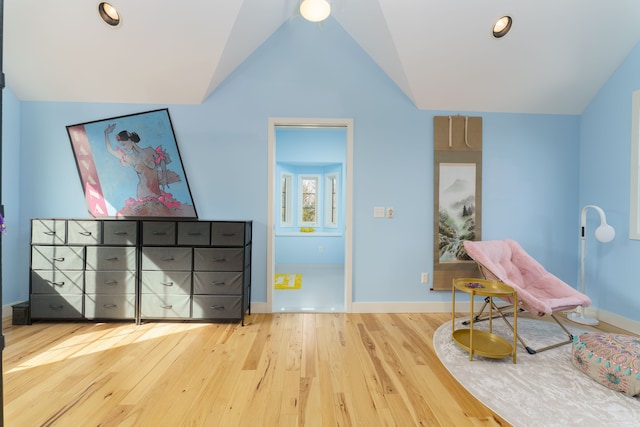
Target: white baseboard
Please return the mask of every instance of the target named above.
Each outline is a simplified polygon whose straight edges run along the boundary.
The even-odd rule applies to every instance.
[[[375,302],[359,303],[352,303],[352,313],[450,313],[452,306],[450,302]],[[635,334],[640,335],[640,322],[629,319],[597,308],[589,307],[585,313],[611,325],[625,330]],[[251,304],[251,313],[268,313],[266,302],[255,302]],[[2,319],[12,318],[12,306],[19,302],[17,302],[2,306]],[[468,302],[456,303],[456,313],[462,313],[469,312],[470,306]]]
[[[2,306],[2,319],[8,318],[6,317],[12,318],[13,314],[12,313],[12,305],[14,305],[17,303],[13,303],[11,304]]]
[[[614,326],[625,330],[630,332],[634,334],[640,335],[640,322],[636,321],[602,310],[596,309],[595,312],[595,317],[600,320]]]

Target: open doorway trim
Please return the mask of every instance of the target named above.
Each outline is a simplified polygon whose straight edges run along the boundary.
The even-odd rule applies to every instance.
[[[269,118],[268,125],[268,203],[267,226],[267,312],[273,312],[273,298],[275,263],[275,218],[276,158],[275,154],[276,138],[276,128],[285,126],[317,128],[322,127],[337,127],[346,128],[347,139],[345,173],[345,187],[346,191],[345,198],[345,286],[344,304],[345,312],[352,312],[352,228],[353,166],[353,119],[309,118]]]

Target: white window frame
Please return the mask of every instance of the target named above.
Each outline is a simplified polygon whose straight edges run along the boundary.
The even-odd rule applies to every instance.
[[[297,209],[298,213],[298,225],[303,227],[318,226],[318,215],[321,210],[321,182],[319,174],[302,174],[298,176],[298,187],[297,191],[298,199],[298,205]],[[303,203],[303,180],[316,180],[316,195],[315,200],[316,204],[315,209],[315,217],[314,221],[303,221],[303,212],[304,208]]]
[[[640,99],[640,90],[633,92],[632,99],[632,129],[631,152],[630,205],[630,216],[629,239],[640,240],[640,175],[639,171],[640,165]]]
[[[324,227],[329,228],[338,228],[338,219],[340,211],[340,187],[339,174],[336,172],[325,174],[324,185]],[[332,196],[332,183],[335,179],[336,191],[335,205],[336,215],[335,222],[332,218],[333,201]]]
[[[282,214],[282,205],[280,212],[280,227],[293,227],[293,173],[281,173],[280,185],[280,195],[281,193],[280,203],[282,203],[282,193],[285,192],[285,199],[284,215],[285,217],[283,221]],[[282,188],[283,184],[284,180],[284,188]]]

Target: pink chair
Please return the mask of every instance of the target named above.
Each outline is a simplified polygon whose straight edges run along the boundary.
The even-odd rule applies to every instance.
[[[535,350],[526,345],[523,339],[518,335],[519,340],[527,351],[532,354],[573,342],[573,336],[559,320],[555,313],[574,309],[579,306],[585,307],[591,305],[590,298],[578,291],[549,272],[533,258],[515,241],[508,239],[488,241],[464,241],[464,247],[467,253],[477,264],[481,273],[486,279],[502,282],[514,288],[517,292],[518,300],[516,304],[518,309],[527,311],[539,316],[549,315],[564,331],[569,339]],[[514,309],[514,301],[508,301],[509,305],[502,307],[495,307],[501,314]],[[474,320],[485,320],[481,316],[488,304],[487,300]]]

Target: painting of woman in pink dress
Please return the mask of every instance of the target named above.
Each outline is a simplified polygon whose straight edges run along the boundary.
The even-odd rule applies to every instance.
[[[125,116],[67,127],[76,159],[89,209],[93,216],[138,217],[180,217],[197,218],[168,115],[168,109],[133,115]]]

